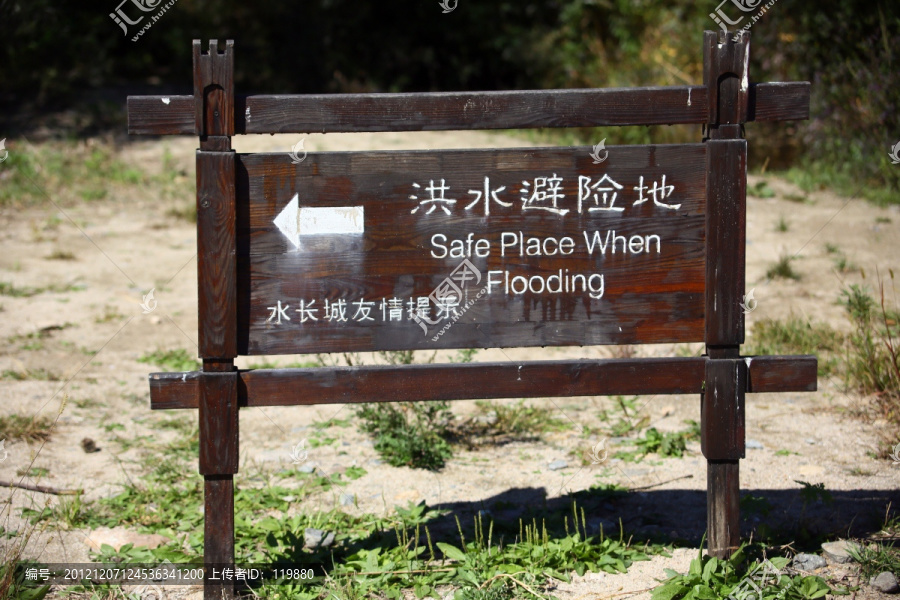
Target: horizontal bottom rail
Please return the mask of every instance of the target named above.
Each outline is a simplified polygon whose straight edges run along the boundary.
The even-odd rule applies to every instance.
[[[242,370],[238,372],[239,406],[275,406],[378,402],[617,395],[697,394],[703,390],[706,357],[654,358],[505,362],[450,364],[403,365]],[[807,355],[746,357],[749,372],[747,393],[770,392],[815,391],[817,387],[817,358]],[[150,375],[151,409],[198,408],[199,382],[204,373],[195,371],[178,373],[154,373]]]

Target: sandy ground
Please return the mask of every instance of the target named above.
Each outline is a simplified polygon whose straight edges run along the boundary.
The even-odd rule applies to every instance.
[[[136,361],[149,350],[178,348],[196,353],[197,305],[194,225],[165,213],[194,200],[165,201],[153,197],[151,189],[113,191],[106,201],[78,204],[63,196],[28,210],[0,210],[0,279],[19,287],[57,287],[29,298],[0,296],[0,338],[9,341],[0,352],[0,370],[49,369],[59,380],[1,380],[4,413],[57,415],[65,394],[70,398],[52,438],[46,445],[6,442],[7,458],[0,463],[0,480],[22,480],[18,474],[30,464],[49,470],[37,483],[62,488],[84,488],[87,501],[115,494],[123,482],[140,477],[139,447],[122,453],[113,437],[172,435],[153,426],[164,418],[196,419],[195,412],[161,414],[149,412],[147,374],[157,368]],[[600,439],[574,430],[548,435],[540,442],[519,442],[457,453],[444,470],[434,473],[381,465],[370,441],[350,427],[329,430],[339,443],[309,450],[309,461],[325,473],[359,464],[369,473],[339,491],[356,495],[356,504],[345,511],[382,513],[419,499],[466,515],[502,500],[518,505],[564,502],[563,495],[605,481],[643,490],[595,508],[594,519],[623,519],[627,529],[647,535],[698,542],[705,526],[706,464],[695,442],[684,458],[582,467],[579,459]],[[849,416],[863,401],[843,391],[837,380],[822,378],[816,393],[760,394],[748,399],[747,438],[759,443],[741,464],[742,488],[773,503],[772,523],[789,522],[801,508],[796,480],[825,484],[836,502],[811,508],[810,517],[832,525],[832,530],[863,536],[876,532],[888,501],[899,501],[900,467],[869,455],[884,443],[879,436],[883,424]],[[900,268],[900,212],[823,192],[811,193],[803,203],[786,199],[805,195],[789,182],[765,176],[777,196],[768,199],[748,198],[747,289],[754,288],[758,306],[748,317],[748,329],[760,319],[797,315],[847,330],[849,325],[836,300],[843,283],[873,283],[877,274]],[[353,414],[347,406],[247,409],[241,412],[241,461],[244,474],[288,466],[292,447],[311,433],[311,422]],[[509,147],[530,145],[522,139],[476,133],[306,135],[305,148],[310,151],[415,148]],[[553,591],[561,598],[650,597],[646,591],[662,576],[664,566],[684,572],[696,551],[689,548],[634,566],[627,575],[590,574]],[[191,179],[196,141],[191,138],[133,143],[121,149],[121,159],[154,173],[168,151]],[[87,562],[86,531],[37,531],[26,555],[48,562]],[[637,401],[653,426],[665,431],[683,430],[685,419],[700,420],[697,396],[655,396]],[[623,348],[589,348],[494,350],[479,352],[478,360],[621,356]],[[606,398],[535,400],[580,425],[598,425],[597,412],[613,404]],[[15,506],[4,526],[13,531],[23,527],[16,508],[55,502],[57,498],[34,492],[4,489],[0,499]],[[251,136],[234,139],[237,151],[288,151],[299,136]],[[765,270],[783,254],[793,255],[801,280],[766,281]],[[825,244],[834,244],[863,272],[838,273]],[[700,351],[700,347],[642,346],[637,355],[668,355]],[[312,498],[309,509],[337,506],[337,491]],[[158,309],[144,315],[139,303],[153,287]],[[42,332],[41,348],[27,351],[21,337]],[[79,443],[89,436],[101,450],[87,455]],[[473,409],[472,402],[457,402],[453,410],[462,416]],[[74,261],[47,258],[60,249],[74,254]],[[550,461],[567,459],[569,467],[551,472]],[[775,230],[781,217],[789,224],[786,233]],[[257,357],[237,361],[243,367],[261,362]],[[745,521],[745,535],[760,523]]]

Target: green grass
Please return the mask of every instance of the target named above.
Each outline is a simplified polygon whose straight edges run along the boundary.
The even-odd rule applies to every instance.
[[[860,544],[858,551],[851,548],[849,552],[860,566],[860,577],[862,581],[868,582],[869,578],[883,572],[900,573],[900,549],[896,548],[893,542],[883,543],[876,542],[871,544],[866,543]]]
[[[747,187],[747,194],[753,197],[762,198],[771,198],[775,196],[775,193],[769,185],[767,181],[763,180],[753,185]]]
[[[0,282],[0,295],[15,297],[21,297],[25,298],[35,296],[43,291],[39,288],[24,287],[20,288],[15,286],[9,282]]]
[[[191,371],[199,369],[199,361],[188,353],[186,350],[180,348],[166,351],[160,350],[152,352],[146,353],[138,359],[138,362],[146,363],[156,365],[169,371]]]
[[[829,165],[823,162],[814,162],[801,166],[793,167],[779,174],[808,193],[826,189],[830,189],[839,194],[846,197],[861,196],[879,206],[884,206],[900,203],[900,197],[896,192],[896,188],[889,185],[879,185],[872,181],[867,181],[862,185],[858,173],[849,167],[849,162],[841,165]]]
[[[748,355],[773,355],[812,354],[818,356],[818,371],[820,375],[828,375],[837,371],[840,365],[840,359],[845,337],[825,323],[809,322],[793,315],[784,320],[765,319],[755,323],[748,338],[748,346],[744,353]]]
[[[453,440],[472,449],[486,443],[497,444],[517,440],[538,440],[544,433],[568,430],[572,428],[572,423],[560,417],[558,410],[526,405],[523,399],[514,404],[485,401],[476,401],[476,414],[453,428]]]
[[[777,262],[772,265],[767,269],[766,273],[767,279],[782,279],[799,280],[800,276],[793,268],[792,263],[792,257],[784,255],[779,258]]]
[[[403,402],[365,405],[356,408],[360,430],[373,437],[375,449],[386,462],[393,466],[407,466],[432,470],[441,469],[452,455],[452,449],[448,440],[450,436],[450,424],[453,418],[448,402]]]
[[[74,141],[46,143],[38,145],[18,144],[4,164],[4,172],[8,173],[0,190],[0,206],[27,206],[45,202],[48,197],[61,204],[69,204],[74,200],[95,201],[106,197],[108,188],[112,184],[135,186],[146,184],[149,180],[142,171],[126,165],[114,157],[115,150],[111,144],[98,143],[89,148]]]
[[[646,430],[643,437],[635,439],[631,442],[636,448],[631,451],[619,451],[614,454],[614,458],[619,458],[628,462],[640,462],[649,454],[654,453],[662,457],[682,457],[686,451],[686,442],[700,439],[699,424],[694,421],[688,421],[690,427],[684,431],[663,433],[652,427]]]
[[[879,299],[874,298],[866,287],[854,284],[842,290],[841,302],[854,328],[849,337],[845,357],[845,381],[849,387],[874,398],[875,405],[883,417],[895,424],[900,424],[900,351],[900,311],[897,306],[889,306],[882,283],[882,293]],[[893,281],[893,271],[889,273]]]
[[[18,370],[4,370],[0,375],[0,379],[19,381],[33,380],[40,381],[59,381],[60,377],[55,373],[43,368]]]
[[[728,598],[731,594],[738,598],[747,597],[754,589],[748,582],[748,578],[762,589],[762,598],[769,600],[779,599],[792,600],[823,598],[829,593],[839,593],[844,590],[832,590],[824,580],[817,576],[799,576],[781,575],[780,571],[787,567],[790,560],[784,557],[770,557],[769,562],[779,573],[761,580],[764,567],[759,560],[751,561],[742,569],[745,558],[743,545],[727,560],[706,556],[700,551],[697,558],[692,559],[688,573],[680,574],[670,569],[665,570],[668,578],[661,586],[653,590],[651,596],[652,600],[710,600]]]
[[[0,439],[13,440],[19,440],[35,442],[42,441],[49,439],[54,423],[53,419],[47,416],[39,416],[31,417],[15,413],[0,416]]]
[[[781,232],[781,233],[789,231],[789,224],[783,216],[780,216],[775,228],[776,232]]]

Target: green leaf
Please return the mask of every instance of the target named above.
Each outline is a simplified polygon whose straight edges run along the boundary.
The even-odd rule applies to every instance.
[[[440,542],[435,543],[445,556],[450,558],[454,560],[462,561],[466,561],[466,555],[460,550],[454,546],[446,543]]]
[[[679,583],[671,582],[656,588],[651,592],[651,600],[671,600],[682,597],[690,588],[687,587]]]

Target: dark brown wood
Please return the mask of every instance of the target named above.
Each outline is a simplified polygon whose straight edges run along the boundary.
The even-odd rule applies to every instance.
[[[740,489],[739,478],[739,461],[711,461],[707,463],[707,543],[708,554],[718,558],[727,559],[736,551],[740,544],[739,513]]]
[[[708,107],[707,125],[710,137],[714,139],[722,137],[728,138],[739,137],[740,126],[747,121],[749,109],[749,32],[743,31],[737,34],[737,41],[732,40],[735,36],[723,31],[714,32],[708,31],[704,33],[704,83],[707,87]]]
[[[708,88],[708,122],[705,127],[705,141],[708,146],[707,197],[706,347],[710,359],[706,365],[706,380],[701,400],[701,448],[708,461],[708,553],[725,559],[733,552],[739,540],[739,460],[745,453],[745,394],[747,386],[747,365],[739,359],[740,345],[744,340],[744,316],[738,298],[743,299],[745,276],[745,257],[746,143],[743,139],[743,125],[749,116],[749,34],[744,30],[735,36],[722,32],[704,32],[704,83]]]
[[[237,372],[223,373],[203,372],[200,379],[199,420],[199,457],[200,473],[206,475],[235,474],[238,470],[238,447],[239,429],[237,384],[238,380]]]
[[[201,358],[234,358],[237,354],[236,316],[237,312],[235,208],[235,154],[231,152],[213,152],[197,151],[197,197],[199,316],[199,350]]]
[[[558,148],[310,154],[297,166],[281,154],[238,155],[239,169],[247,178],[238,188],[239,204],[249,206],[246,227],[239,227],[240,260],[248,263],[240,278],[240,355],[439,348],[694,342],[703,340],[705,144],[609,147],[607,161],[594,165],[590,147]],[[463,256],[451,256],[451,241],[470,238],[484,242],[484,257],[464,253],[478,273],[464,288],[459,304],[475,301],[440,337],[436,334],[452,321],[448,310],[436,324],[423,327],[412,318],[410,302],[426,299],[463,262]],[[303,207],[363,207],[363,233],[299,236],[298,247],[272,222],[294,203]],[[551,213],[551,202],[526,203],[520,190],[537,188],[536,177],[559,177],[561,197]],[[430,197],[427,187],[446,185],[447,209],[419,203]],[[345,302],[346,320],[326,320],[325,302]],[[399,320],[392,320],[383,308],[393,299],[403,307]],[[487,209],[484,201],[485,177],[491,190],[505,187]],[[666,187],[669,195],[655,203],[649,189]],[[542,256],[530,256],[528,240],[541,245]],[[363,321],[361,302],[369,302],[371,321]],[[441,311],[431,301],[428,315],[434,320]],[[559,249],[564,238],[573,243],[564,256]],[[562,293],[534,293],[543,289],[562,289]],[[611,190],[604,206],[601,189]]]
[[[743,359],[714,359],[706,361],[705,378],[705,389],[701,397],[701,451],[706,458],[712,460],[728,460],[745,458],[745,392],[747,388],[747,365]]]
[[[753,393],[768,392],[813,392],[817,390],[817,358],[811,355],[790,357],[776,356],[744,357],[748,367],[748,391]]]
[[[128,96],[127,100],[128,132],[131,135],[197,135],[194,96]]]
[[[703,357],[686,358],[556,361],[388,366],[332,367],[298,369],[248,370],[238,371],[238,392],[240,406],[255,406],[432,400],[477,399],[510,397],[583,396],[645,394],[699,394],[702,390],[707,359]],[[812,356],[768,356],[743,359],[748,365],[749,393],[788,391],[814,391],[816,387],[816,358]],[[197,408],[200,372],[154,373],[150,376],[151,408],[155,410]]]
[[[204,565],[216,565],[221,573],[222,565],[234,565],[234,491],[232,475],[206,475],[204,485]],[[204,600],[230,600],[235,597],[233,584],[225,580],[211,581],[212,569],[207,569],[205,573],[204,592]]]
[[[691,123],[704,124],[708,120],[707,87],[698,85],[649,88],[510,91],[502,92],[454,92],[395,94],[323,94],[284,96],[256,95],[235,97],[235,134],[260,133],[313,133],[317,132],[455,130]],[[129,135],[198,135],[193,96],[128,96]],[[780,121],[809,119],[809,82],[750,83],[748,121]],[[508,116],[495,107],[502,104],[516,106],[516,113]],[[471,107],[489,104],[492,110],[480,113]],[[401,112],[406,105],[416,107],[418,111],[411,115]],[[691,105],[686,105],[689,92]]]
[[[217,40],[210,40],[208,52],[202,52],[200,40],[193,40],[195,131],[201,136],[231,136],[235,134],[234,119],[233,47],[233,40],[226,40],[224,52],[219,52]]]
[[[809,114],[811,87],[810,82],[771,82],[771,83],[750,84],[747,120],[760,122],[775,121],[808,120]]]
[[[741,305],[743,299],[745,282],[746,174],[746,156],[747,148],[745,140],[707,140],[708,169],[706,227],[707,234],[706,267],[706,326],[705,339],[708,346],[740,345],[744,340],[744,314]]]

